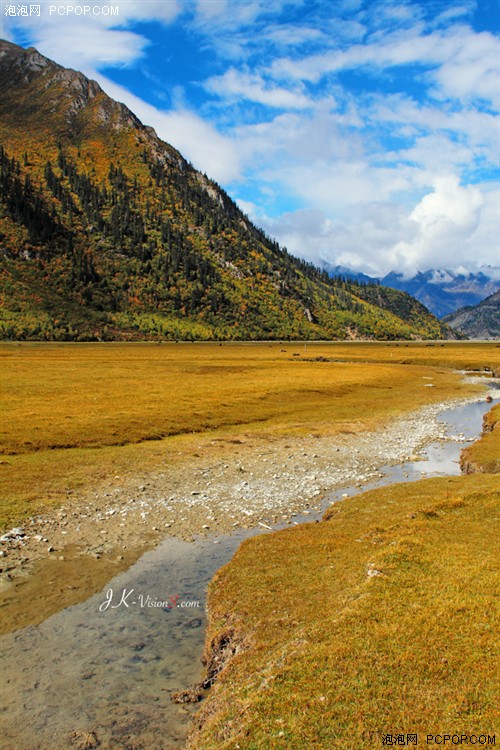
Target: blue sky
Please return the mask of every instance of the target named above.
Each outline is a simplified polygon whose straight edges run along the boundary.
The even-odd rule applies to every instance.
[[[62,65],[78,69],[98,81],[107,93],[123,102],[202,171],[220,183],[251,218],[295,254],[317,263],[338,263],[378,276],[395,269],[407,275],[432,267],[477,269],[481,265],[499,265],[500,49],[499,45],[500,5],[498,0],[135,0],[38,0],[31,16],[18,15],[22,4],[2,2],[2,36],[24,46],[32,46]]]

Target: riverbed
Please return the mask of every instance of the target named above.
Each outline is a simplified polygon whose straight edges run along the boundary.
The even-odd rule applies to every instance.
[[[330,462],[331,486],[337,485],[335,491],[321,495],[320,487],[328,486],[327,462],[314,460],[314,438],[304,457],[292,455],[294,463],[303,459],[307,470],[301,473],[312,486],[309,502],[304,482],[302,503],[297,503],[285,513],[253,502],[245,478],[240,480],[240,505],[254,511],[252,528],[237,528],[232,534],[205,535],[190,542],[169,536],[129,568],[107,582],[101,590],[82,603],[67,608],[39,623],[2,636],[3,710],[3,745],[6,750],[62,750],[99,747],[120,750],[172,750],[182,747],[195,706],[173,704],[169,695],[200,680],[202,675],[201,658],[204,642],[206,588],[215,571],[229,560],[243,539],[288,525],[318,521],[328,505],[363,490],[395,482],[413,481],[425,476],[459,474],[459,451],[480,433],[483,414],[491,407],[483,401],[455,406],[439,413],[438,406],[421,412],[418,419],[407,419],[405,440],[397,444],[395,428],[388,426],[384,436],[358,436],[350,443],[351,465],[344,473],[344,482],[335,475],[342,464],[333,453]],[[385,438],[394,444],[394,454],[386,454],[394,465],[381,465],[373,446]],[[427,432],[420,434],[416,428],[427,421]],[[341,441],[332,451],[341,453],[346,447]],[[194,509],[199,508],[198,494],[191,496]],[[437,438],[423,448],[426,436]],[[416,433],[409,439],[412,422]]]

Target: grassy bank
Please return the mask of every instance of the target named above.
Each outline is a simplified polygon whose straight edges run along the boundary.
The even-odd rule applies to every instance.
[[[366,343],[314,344],[6,344],[0,345],[2,402],[1,446],[2,508],[0,523],[3,527],[68,500],[68,494],[116,475],[122,477],[192,455],[206,436],[253,434],[266,439],[285,434],[331,434],[344,431],[356,432],[377,427],[384,421],[430,402],[450,399],[470,391],[450,369],[499,369],[500,351],[494,344],[452,343],[444,345]]]
[[[383,488],[348,499],[328,510],[323,523],[301,526],[247,541],[212,581],[209,594],[210,619],[206,655],[213,672],[225,663],[198,717],[189,750],[311,750],[369,750],[382,746],[384,735],[418,734],[420,745],[427,735],[447,731],[460,734],[494,734],[499,667],[494,623],[498,621],[498,577],[495,573],[497,542],[491,519],[499,513],[500,477],[483,474],[426,480]],[[495,431],[498,452],[500,431]]]
[[[461,457],[461,466],[463,471],[467,473],[500,473],[500,404],[496,404],[485,416],[483,424],[483,433],[480,439],[463,451]]]

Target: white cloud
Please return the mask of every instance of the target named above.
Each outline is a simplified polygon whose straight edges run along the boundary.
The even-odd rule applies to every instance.
[[[38,36],[32,44],[44,55],[66,67],[70,67],[91,75],[94,69],[103,66],[118,66],[131,64],[143,55],[144,50],[148,43],[146,39],[132,32],[124,30],[118,30],[96,26],[92,22],[81,20],[78,31],[64,24],[51,25],[40,31]]]
[[[437,30],[430,33],[423,33],[422,26],[418,25],[403,32],[385,32],[378,38],[371,35],[366,43],[339,48],[304,57],[300,59],[284,57],[275,60],[270,67],[270,73],[278,80],[299,80],[311,83],[317,83],[326,76],[340,71],[371,67],[372,72],[410,64],[420,65],[423,69],[433,69],[428,74],[430,80],[435,82],[436,91],[440,96],[468,100],[481,98],[497,104],[499,100],[499,78],[498,67],[499,41],[489,32],[475,33],[467,26],[455,25],[445,30]]]
[[[221,76],[210,78],[205,82],[205,90],[230,99],[244,99],[266,105],[274,108],[289,109],[301,109],[309,107],[312,103],[309,98],[300,92],[268,85],[259,75],[241,72],[231,68]]]
[[[461,143],[457,143],[444,134],[440,133],[432,133],[415,139],[413,144],[410,148],[384,154],[384,161],[409,162],[431,174],[436,171],[436,165],[440,171],[452,171],[458,167],[466,167],[474,163],[474,151],[469,147]]]
[[[396,266],[410,274],[422,267],[427,268],[434,266],[438,256],[440,265],[446,267],[457,263],[457,248],[466,244],[470,248],[471,240],[479,225],[481,207],[485,201],[479,189],[471,185],[462,187],[456,177],[451,175],[436,178],[434,192],[425,195],[408,217],[415,225],[415,232],[411,238],[401,240],[392,249]]]
[[[477,33],[460,19],[470,16],[474,3],[467,0],[439,4],[442,11],[427,21],[423,2],[380,0],[320,0],[312,5],[306,0],[105,0],[108,5],[119,5],[119,17],[104,16],[70,21],[64,17],[28,20],[23,37],[49,57],[98,79],[108,93],[124,103],[200,169],[235,193],[244,182],[246,199],[239,202],[249,216],[297,254],[315,261],[325,258],[378,276],[394,268],[408,272],[438,264],[452,267],[482,257],[484,263],[498,264],[498,189],[487,183],[469,184],[498,167],[499,127],[493,109],[499,98],[498,40],[488,32]],[[164,91],[173,108],[160,110],[97,73],[102,66],[132,66],[149,55],[148,26],[137,21],[152,21],[164,28],[177,20],[206,54],[209,49],[215,64],[202,89],[197,77],[195,95],[186,77]],[[301,210],[273,216],[297,205]],[[247,112],[259,120],[248,124]],[[162,87],[161,72],[153,86]]]
[[[496,163],[498,159],[499,119],[496,115],[470,107],[455,109],[439,107],[434,103],[420,103],[406,96],[394,95],[375,96],[365,107],[365,111],[371,122],[381,125],[389,124],[394,134],[409,135],[415,138],[433,134],[444,134],[468,145],[476,158],[481,157]]]
[[[488,33],[473,34],[465,31],[461,36],[461,43],[455,51],[445,59],[441,59],[441,64],[435,74],[438,89],[443,96],[465,100],[478,99],[483,99],[498,107],[500,103],[500,72],[499,68],[500,48],[499,40]]]
[[[324,41],[325,37],[323,32],[319,29],[306,26],[300,26],[288,24],[282,24],[278,26],[271,25],[266,28],[259,37],[260,42],[270,42],[277,46],[286,48],[301,45],[305,43]]]
[[[217,44],[221,33],[231,33],[253,25],[258,19],[267,17],[271,18],[281,12],[283,8],[290,4],[290,0],[240,0],[198,0],[195,4],[196,14],[194,20],[196,27],[203,30],[212,37],[212,43]],[[305,0],[291,0],[298,5],[302,4]]]
[[[177,0],[107,0],[110,4],[119,5],[119,17],[120,23],[126,23],[133,20],[148,21],[159,21],[163,23],[171,23],[178,15],[182,9],[182,4]],[[63,3],[67,0],[61,0]]]
[[[466,0],[461,4],[457,4],[447,8],[437,15],[430,23],[430,25],[435,27],[440,26],[445,26],[449,24],[451,20],[463,17],[468,17],[477,9],[476,0]]]
[[[129,65],[142,57],[149,43],[148,38],[125,28],[132,23],[140,21],[155,21],[165,24],[172,22],[180,12],[176,0],[96,0],[95,4],[72,3],[65,0],[52,0],[42,6],[40,16],[24,16],[2,17],[7,31],[11,36],[15,28],[29,38],[31,45],[36,47],[41,53],[61,64],[87,73],[104,66],[114,66]],[[87,7],[92,11],[94,7],[100,11],[79,14],[67,8]],[[64,13],[50,12],[51,8],[61,9]],[[118,14],[111,13],[111,8],[118,8]]]
[[[409,276],[433,267],[456,269],[462,265],[470,269],[484,265],[499,266],[498,241],[499,236],[498,215],[500,192],[498,185],[462,186],[454,174],[436,178],[433,190],[427,194],[409,211],[399,204],[388,201],[353,204],[342,220],[331,220],[324,210],[300,210],[286,214],[277,219],[264,219],[263,223],[266,230],[272,233],[295,254],[317,263],[327,262],[333,265],[342,265],[380,277],[395,269]]]
[[[210,0],[208,3],[207,0],[197,0],[196,6],[196,10],[200,18],[205,20],[209,20],[219,17],[223,17],[228,11],[228,4],[227,0]]]

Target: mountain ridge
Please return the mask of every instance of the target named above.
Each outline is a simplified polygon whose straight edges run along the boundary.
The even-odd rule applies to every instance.
[[[444,321],[455,330],[469,338],[476,339],[500,339],[500,290],[485,299],[475,306],[467,306],[460,309],[451,315],[445,316]]]
[[[475,306],[499,289],[499,282],[494,276],[490,276],[481,269],[477,272],[458,272],[448,269],[438,269],[432,268],[425,271],[419,271],[412,277],[407,278],[400,272],[392,271],[381,277],[371,277],[367,275],[342,266],[323,265],[332,277],[338,275],[367,283],[376,283],[409,293],[417,299],[438,318],[442,318],[465,306]],[[500,269],[492,268],[492,273],[500,275]]]
[[[98,84],[78,72],[61,67],[38,52],[2,41],[0,45],[0,84],[4,93],[0,107],[0,151],[2,208],[0,212],[0,242],[2,250],[3,323],[0,331],[4,338],[75,340],[155,338],[179,339],[360,338],[402,339],[455,337],[453,333],[408,295],[381,287],[375,296],[365,285],[337,279],[293,256],[251,223],[220,186],[193,168],[174,147],[162,141],[153,129],[144,125],[126,106],[109,98]]]

